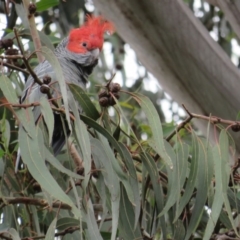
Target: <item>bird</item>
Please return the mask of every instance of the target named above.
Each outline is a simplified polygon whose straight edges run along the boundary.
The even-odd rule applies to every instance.
[[[70,83],[78,85],[83,89],[86,89],[86,85],[88,81],[88,77],[92,72],[98,61],[99,55],[102,49],[104,41],[104,33],[107,32],[111,34],[114,32],[114,27],[112,23],[106,20],[101,16],[87,16],[86,21],[81,27],[72,29],[67,37],[63,39],[55,49],[54,53],[58,60],[62,69],[64,79],[66,83]],[[66,134],[69,138],[70,132],[67,122],[63,123],[60,114],[54,111],[54,128],[51,146],[55,156],[59,154],[66,142]],[[38,102],[42,96],[46,95],[42,90],[40,84],[34,81],[33,76],[29,76],[26,82],[20,101],[20,103],[28,102],[29,103]],[[38,64],[34,70],[34,71],[38,78],[43,82],[43,79],[47,76],[53,83],[57,82],[56,75],[52,66],[46,59],[42,62]],[[41,110],[39,106],[34,106],[32,112],[36,123],[41,116]],[[19,151],[15,167],[15,171],[17,171],[20,159],[20,151]],[[53,91],[53,98],[57,96],[58,91]],[[81,111],[81,107],[79,105],[79,111]],[[67,89],[69,94],[70,89]]]

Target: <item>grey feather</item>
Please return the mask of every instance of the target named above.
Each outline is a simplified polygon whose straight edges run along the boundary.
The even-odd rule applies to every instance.
[[[89,74],[90,74],[97,63],[99,52],[99,48],[92,51],[89,51],[85,54],[77,54],[69,51],[66,47],[68,42],[68,38],[64,38],[55,50],[54,52],[62,68],[63,73],[66,83],[73,83],[79,86],[84,89],[86,88],[87,79]],[[53,135],[52,143],[53,151],[56,156],[61,150],[66,141],[66,137],[63,129],[64,127],[69,137],[70,132],[66,122],[61,120],[55,113],[55,127]],[[21,103],[26,102],[31,103],[39,101],[42,96],[47,96],[44,94],[40,91],[40,86],[34,82],[33,76],[29,76],[24,88],[21,99]],[[34,70],[40,80],[42,81],[43,77],[47,75],[51,77],[51,83],[56,82],[53,87],[60,93],[60,89],[58,86],[56,76],[54,70],[48,61],[45,61],[39,64]],[[33,107],[33,112],[35,123],[41,115],[41,110],[39,106]],[[18,151],[18,156],[17,158],[15,171],[17,171],[20,159],[20,151]],[[69,89],[67,89],[68,95],[69,97],[72,96]],[[53,97],[56,97],[56,92],[53,92]],[[80,106],[78,111],[81,111]],[[63,121],[66,126],[63,126]]]

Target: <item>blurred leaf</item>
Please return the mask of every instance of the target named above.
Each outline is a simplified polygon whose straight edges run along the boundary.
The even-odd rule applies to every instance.
[[[233,220],[232,212],[227,194],[228,185],[231,172],[231,169],[229,163],[229,141],[227,133],[227,130],[223,129],[220,134],[219,139],[219,146],[218,150],[220,154],[222,164],[221,165],[221,180],[222,196],[224,200],[225,209],[228,215],[230,221],[234,230],[238,237],[239,237],[238,232],[234,223],[234,218]]]
[[[87,226],[88,228],[86,230],[87,239],[94,239],[103,240],[103,239],[99,231],[95,216],[94,214],[93,207],[91,200],[89,199],[87,203],[88,208],[87,211],[86,218],[87,216],[86,223],[87,221]],[[111,240],[115,240],[115,234],[113,234]],[[113,235],[114,235],[114,239],[113,236]]]
[[[84,179],[84,177],[80,175],[75,173],[68,169],[63,166],[55,156],[53,156],[51,152],[46,148],[43,150],[45,151],[45,155],[46,161],[47,161],[58,170],[61,172],[66,174],[71,177],[78,179]]]
[[[50,36],[45,35],[42,31],[38,31],[39,37],[42,44],[51,50],[54,51],[54,47],[52,41],[49,39],[51,39]],[[30,30],[28,29],[22,29],[24,30],[20,30],[19,33],[21,36],[26,37],[29,39],[33,38],[31,36]]]
[[[14,88],[11,82],[11,80],[4,75],[1,75],[0,78],[0,83],[1,81],[0,87],[4,95],[9,103],[13,103],[14,104],[19,103],[19,100],[17,96]]]
[[[57,229],[60,231],[66,230],[65,229],[70,227],[79,226],[80,222],[79,220],[71,217],[63,217],[65,218],[61,218],[57,220],[56,229]],[[86,228],[86,223],[85,226]]]
[[[239,121],[240,119],[240,111],[239,111],[236,118],[236,121]]]
[[[197,178],[197,182],[196,186],[197,190],[195,202],[193,209],[192,214],[187,231],[185,238],[185,240],[189,239],[189,238],[193,232],[197,227],[201,219],[204,209],[205,203],[207,199],[208,189],[212,180],[214,163],[213,162],[212,150],[208,143],[203,139],[199,140],[200,147],[199,150],[199,158],[198,165]]]
[[[10,140],[10,125],[7,119],[3,119],[1,120],[0,121],[0,132],[2,136],[1,137],[1,141],[3,141],[4,147],[6,149],[8,148]],[[1,156],[1,151],[0,153],[0,158]]]
[[[41,50],[41,52],[49,63],[50,63],[53,68],[60,87],[62,97],[66,115],[67,122],[70,129],[71,130],[70,116],[69,113],[68,96],[66,83],[64,77],[61,66],[60,65],[57,58],[53,52],[49,49],[46,47],[41,47],[40,52]]]
[[[173,239],[176,240],[180,240],[184,239],[185,233],[185,229],[182,221],[181,220],[177,220],[177,221],[174,225],[174,234]]]
[[[141,204],[141,200],[139,192],[140,188],[138,182],[136,171],[133,161],[133,160],[127,148],[121,143],[119,143],[119,147],[120,146],[125,157],[125,159],[123,159],[128,170],[128,181],[129,181],[133,192],[134,198],[135,213],[135,217],[134,230],[136,226],[137,225],[140,213]]]
[[[160,119],[158,114],[151,101],[146,96],[136,93],[130,93],[133,97],[139,104],[142,108],[145,113],[152,131],[153,137],[153,141],[154,145],[152,146],[157,153],[162,157],[169,166],[171,169],[173,166],[172,162],[165,149],[164,145],[162,128]]]
[[[102,134],[113,146],[119,153],[123,160],[125,157],[118,143],[112,135],[104,128],[96,122],[90,118],[86,116],[81,114],[81,120],[87,125],[91,127],[97,131],[98,132]]]
[[[47,231],[45,238],[45,240],[54,240],[55,238],[55,232],[57,220],[57,218],[54,218],[54,219],[50,225]]]
[[[28,13],[26,11],[22,3],[21,4],[15,3],[15,6],[18,17],[20,18],[24,27],[25,28],[29,29]]]
[[[171,158],[171,162],[173,163],[173,167],[171,170],[168,165],[166,167],[168,175],[168,190],[166,203],[160,214],[157,216],[159,217],[165,214],[174,204],[177,200],[178,199],[177,196],[180,195],[179,182],[180,184],[180,171],[179,166],[177,163],[176,155],[173,150],[171,146],[168,142],[165,142],[165,148],[169,157]]]
[[[176,212],[175,220],[177,219],[182,212],[186,205],[190,199],[194,189],[196,180],[197,178],[198,162],[200,161],[199,156],[199,147],[200,149],[199,143],[196,136],[195,137],[195,133],[193,133],[192,136],[192,154],[190,166],[190,170],[189,174],[183,195],[180,199],[179,205],[178,208],[178,212]]]
[[[181,197],[182,197],[182,193],[181,192],[184,188],[184,184],[186,180],[188,169],[188,163],[189,151],[189,147],[187,144],[181,143],[179,140],[176,145],[177,168],[179,172],[179,179],[177,182],[177,188],[178,186],[177,192],[179,193],[177,196],[176,211],[175,220],[177,219],[176,217],[178,213],[178,209]]]
[[[114,170],[113,163],[115,159],[114,155],[110,154],[111,155],[107,154],[110,153],[105,150],[103,143],[98,140],[93,138],[92,140],[91,138],[92,147],[92,151],[93,159],[97,167],[98,166],[99,166],[102,172],[104,179],[105,184],[108,188],[111,195],[111,202],[112,224],[112,233],[111,238],[112,240],[116,238],[119,214],[120,190],[119,180],[116,176],[116,174]]]
[[[39,144],[36,132],[32,133],[32,139],[23,128],[20,128],[19,133],[19,137],[20,141],[19,144],[22,158],[24,162],[27,166],[29,170],[32,175],[40,185],[54,197],[59,200],[70,205],[74,214],[80,217],[80,213],[77,209],[74,204],[71,200],[64,192],[59,186],[55,180],[49,172],[45,164],[45,158],[44,154],[39,148]],[[38,135],[41,139],[40,133],[40,129],[38,129]],[[43,145],[43,140],[41,140],[41,141]]]
[[[121,185],[121,198],[120,205],[121,213],[119,217],[119,230],[120,236],[124,239],[142,239],[141,229],[140,229],[139,225],[135,226],[134,225],[134,212],[133,207],[129,200],[128,196],[124,188]]]
[[[47,10],[52,7],[57,6],[59,4],[59,0],[41,0],[38,2],[36,2],[37,12],[39,12]]]
[[[159,173],[158,173],[156,164],[153,159],[149,154],[141,154],[141,158],[145,167],[147,170],[151,180],[151,184],[152,183],[156,201],[157,211],[157,215],[160,213],[164,206],[164,197],[161,184],[159,184]],[[163,233],[163,239],[166,239],[166,225],[164,216],[161,216],[160,219],[161,225],[161,229]]]
[[[93,120],[97,120],[99,117],[100,116],[97,110],[90,99],[86,93],[82,88],[77,85],[73,84],[70,84],[68,85],[75,98],[78,102],[82,108],[84,113],[89,117],[93,119]]]
[[[86,126],[80,118],[79,113],[79,111],[77,107],[77,103],[75,101],[72,96],[69,96],[69,102],[71,106],[71,110],[72,110],[75,117],[74,128],[74,132],[76,136],[77,143],[80,150],[82,159],[84,162],[84,173],[85,171],[84,178],[84,187],[86,188],[88,184],[89,178],[90,180],[91,162],[91,148],[89,136]]]
[[[52,110],[49,102],[46,98],[45,96],[44,96],[40,98],[40,102],[41,112],[43,115],[45,124],[47,125],[49,138],[49,145],[51,144],[52,140],[53,133],[54,127],[54,118]]]
[[[205,239],[206,240],[210,238],[215,227],[215,225],[217,221],[222,210],[222,206],[224,201],[224,197],[223,199],[222,194],[227,189],[223,189],[222,180],[222,168],[225,168],[225,163],[221,157],[219,151],[218,146],[215,146],[213,150],[214,169],[215,175],[215,193],[213,201],[211,208],[211,212],[209,218],[205,231],[203,239]]]

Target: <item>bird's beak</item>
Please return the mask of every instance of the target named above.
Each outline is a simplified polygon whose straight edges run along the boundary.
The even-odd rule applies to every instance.
[[[95,49],[91,51],[92,56],[96,59],[98,58],[100,53],[100,49],[98,48]]]

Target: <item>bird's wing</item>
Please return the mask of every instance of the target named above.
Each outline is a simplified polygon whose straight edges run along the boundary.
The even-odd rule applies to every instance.
[[[43,94],[40,90],[40,85],[35,82],[32,76],[29,76],[29,77],[25,85],[21,99],[21,103],[25,101],[29,103],[38,102],[39,102],[40,98],[44,96],[46,96],[46,94]],[[56,81],[54,71],[52,67],[49,63],[48,61],[45,61],[41,63],[34,69],[34,71],[39,79],[40,80],[42,81],[44,76],[48,75],[52,80],[52,82]],[[41,114],[40,108],[39,106],[35,106],[33,109],[33,113],[35,122],[37,121]]]

